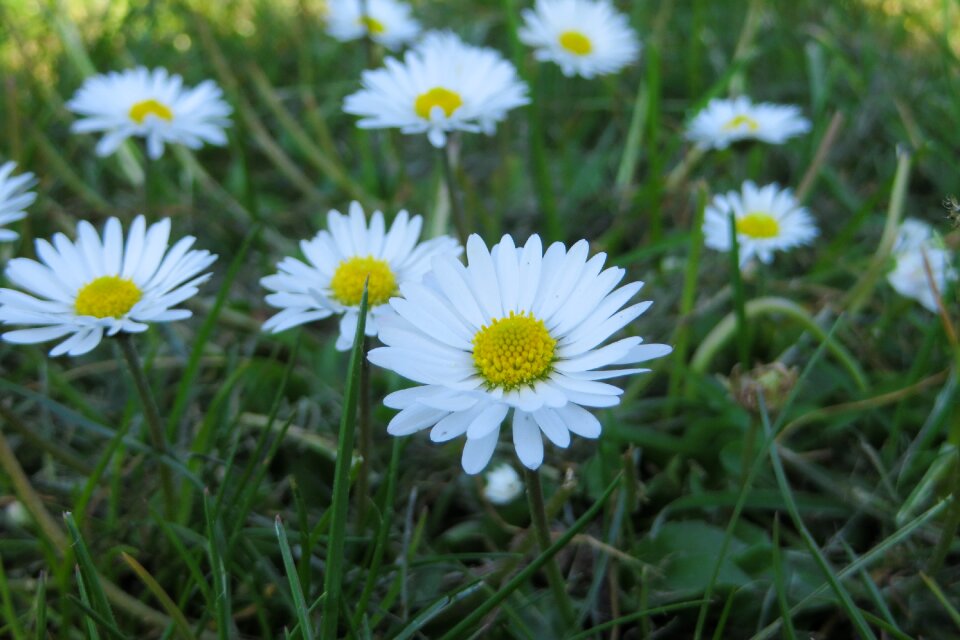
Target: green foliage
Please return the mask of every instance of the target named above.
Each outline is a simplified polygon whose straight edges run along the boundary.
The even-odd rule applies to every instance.
[[[276,335],[260,331],[269,312],[257,281],[354,198],[392,218],[401,207],[424,215],[431,234],[451,226],[435,152],[422,136],[360,131],[340,107],[369,60],[362,43],[338,43],[324,33],[319,2],[74,2],[0,1],[0,155],[39,175],[38,197],[13,244],[0,244],[0,262],[34,254],[33,239],[73,232],[76,220],[170,216],[176,231],[220,256],[213,278],[189,304],[194,318],[135,336],[171,453],[157,457],[118,348],[109,341],[80,359],[49,359],[42,347],[0,344],[0,636],[15,638],[259,637],[388,638],[545,638],[562,620],[541,569],[553,557],[564,574],[578,622],[566,637],[950,637],[960,626],[958,353],[942,320],[894,294],[883,278],[896,219],[925,218],[956,248],[958,241],[939,204],[960,189],[960,68],[956,2],[620,2],[645,43],[641,61],[614,76],[584,81],[537,62],[515,36],[523,2],[413,3],[421,22],[500,49],[534,87],[536,106],[511,114],[493,136],[464,136],[450,174],[461,187],[467,229],[493,241],[505,232],[573,241],[585,236],[656,303],[629,331],[677,348],[650,373],[629,379],[620,406],[598,412],[605,430],[598,443],[576,438],[568,450],[548,447],[543,476],[553,542],[545,554],[537,550],[524,501],[494,506],[458,465],[462,444],[387,437],[382,397],[408,383],[376,369],[370,379],[371,458],[358,465],[353,445],[363,340],[348,355],[334,350],[335,320]],[[70,134],[65,102],[87,75],[136,65],[165,66],[192,83],[214,78],[235,110],[227,147],[172,150],[147,169],[142,148],[131,141],[108,160],[95,157],[92,136]],[[699,222],[710,196],[748,180],[796,187],[822,229],[815,246],[780,255],[770,268],[740,271],[728,257],[704,247]],[[777,147],[745,146],[704,154],[689,150],[683,127],[711,97],[739,93],[767,101],[798,104],[814,123],[811,134]],[[775,362],[805,375],[788,379],[778,406],[735,392],[755,364]],[[172,513],[164,507],[158,468],[163,464],[175,487]],[[958,322],[956,292],[947,292],[946,322]],[[508,441],[496,456],[513,460]],[[374,63],[390,53],[373,47]]]

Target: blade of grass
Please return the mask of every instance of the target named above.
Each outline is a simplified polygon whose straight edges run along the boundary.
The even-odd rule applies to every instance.
[[[159,583],[137,560],[125,552],[121,552],[120,556],[124,561],[134,572],[141,581],[160,603],[163,608],[171,617],[181,636],[189,640],[197,640],[184,614]]]
[[[769,455],[777,481],[793,524],[800,534],[809,551],[823,572],[835,594],[839,599],[842,607],[862,638],[873,640],[877,639],[857,606],[826,558],[822,553],[803,521],[788,483],[778,451],[778,446],[775,444],[769,448]],[[757,396],[764,432],[768,439],[772,439],[773,433],[762,392],[758,392]]]
[[[290,586],[301,635],[304,640],[313,640],[314,636],[298,572],[292,556],[287,537],[281,518],[278,514],[275,519],[275,528],[285,569]]]
[[[14,640],[26,640],[25,632],[20,623],[19,618],[15,610],[7,579],[2,556],[0,556],[0,603],[2,603],[3,613],[4,618],[7,622],[6,626],[9,633],[11,633]]]
[[[784,636],[789,639],[796,640],[797,636],[789,610],[787,595],[787,585],[784,578],[780,545],[780,524],[779,513],[775,513],[773,524],[772,547],[772,562],[777,599],[784,625]]]
[[[222,534],[214,517],[209,500],[209,492],[205,490],[203,494],[204,511],[206,523],[207,551],[211,567],[213,585],[218,637],[222,640],[228,640],[234,636],[231,612],[231,605],[229,589],[229,576],[220,553],[220,549],[224,548]]]
[[[35,633],[35,640],[44,640],[47,636],[47,600],[46,596],[47,582],[47,577],[46,572],[41,572],[38,582],[38,586],[35,601],[35,605],[36,613],[34,629]]]
[[[960,629],[960,613],[954,605],[950,603],[949,599],[935,580],[924,572],[920,572],[920,577],[938,601],[944,608],[955,625]]]
[[[567,546],[571,541],[600,511],[621,481],[619,472],[611,484],[606,488],[604,492],[591,506],[569,529],[559,536],[549,548],[534,559],[529,565],[519,572],[493,595],[477,607],[459,623],[442,636],[441,640],[452,640],[464,637],[465,632],[501,603],[524,583],[559,552]]]
[[[96,624],[96,619],[99,615],[92,607],[84,583],[79,564],[75,565],[75,574],[78,591],[79,591],[81,607],[85,614],[84,617],[87,633],[87,637],[91,640],[99,640],[100,636]]]
[[[77,562],[94,609],[99,613],[104,616],[107,621],[116,627],[116,621],[101,584],[100,579],[88,549],[78,529],[72,513],[64,512],[63,518],[69,533]]]
[[[347,373],[343,410],[338,437],[338,450],[334,474],[333,494],[330,509],[333,513],[331,522],[326,561],[326,571],[324,579],[325,598],[321,626],[321,639],[326,640],[336,640],[338,630],[339,602],[341,597],[344,562],[344,552],[350,482],[350,472],[353,461],[354,436],[359,392],[359,381],[364,341],[368,300],[367,284],[365,283],[359,309],[359,316]]]

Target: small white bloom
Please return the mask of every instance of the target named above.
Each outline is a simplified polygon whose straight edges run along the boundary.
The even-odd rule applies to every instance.
[[[466,435],[461,464],[467,473],[478,474],[488,463],[498,442],[501,424],[512,410],[512,437],[519,460],[528,468],[537,469],[544,459],[543,434],[557,447],[567,448],[573,434],[596,439],[602,430],[599,420],[584,407],[610,407],[619,404],[622,389],[602,381],[649,370],[630,366],[669,354],[671,346],[643,343],[640,337],[628,337],[600,346],[645,311],[650,301],[623,307],[643,287],[641,282],[617,287],[626,271],[617,267],[603,269],[605,253],[588,258],[588,243],[583,239],[568,249],[560,242],[552,244],[544,254],[539,236],[533,235],[522,248],[507,234],[489,251],[478,235],[471,235],[467,244],[468,266],[447,255],[437,256],[422,282],[400,286],[403,297],[389,301],[397,314],[382,322],[379,339],[388,346],[371,350],[369,361],[392,370],[422,385],[392,393],[383,402],[400,412],[388,423],[388,433],[401,437],[429,427],[432,441],[443,442]]]
[[[0,242],[16,240],[19,236],[17,232],[2,227],[8,224],[23,219],[26,215],[25,208],[34,202],[37,194],[29,190],[36,182],[34,174],[27,172],[14,177],[10,177],[16,166],[14,162],[9,161],[0,166]]]
[[[640,44],[636,34],[630,27],[626,16],[617,12],[608,0],[537,0],[534,10],[523,10],[524,25],[518,30],[518,37],[524,43],[535,48],[536,60],[555,62],[566,76],[579,75],[586,78],[614,73],[637,60],[640,52]]]
[[[394,58],[386,58],[384,68],[362,72],[362,90],[345,97],[344,112],[363,117],[358,122],[359,128],[399,128],[406,134],[426,133],[434,147],[444,147],[447,133],[455,130],[493,134],[497,122],[504,120],[508,111],[529,102],[526,85],[518,79],[516,69],[495,50],[467,45],[453,33],[429,33],[416,48],[406,53],[402,62]]]
[[[414,39],[420,31],[420,25],[411,16],[410,5],[394,0],[331,0],[327,8],[327,33],[338,40],[345,42],[361,38],[367,35],[376,42],[390,49],[397,49]]]
[[[810,130],[810,122],[802,116],[799,108],[795,106],[766,103],[752,104],[749,98],[743,96],[731,99],[712,99],[705,108],[698,113],[690,123],[686,133],[687,139],[704,149],[724,149],[734,142],[742,140],[754,139],[771,144],[783,144],[787,139],[806,133]]]
[[[506,463],[502,463],[485,474],[485,486],[483,490],[484,495],[492,504],[504,505],[513,501],[523,492],[524,486],[518,473],[512,466]]]
[[[273,292],[266,296],[267,303],[282,310],[264,323],[264,330],[276,332],[336,314],[342,314],[336,349],[348,351],[354,339],[364,285],[368,278],[368,311],[365,334],[377,337],[382,320],[393,313],[388,301],[407,283],[419,281],[435,255],[459,256],[463,249],[452,237],[443,236],[417,244],[423,223],[421,216],[410,217],[406,211],[400,211],[387,232],[382,213],[375,210],[368,226],[361,204],[352,202],[347,216],[332,209],[328,214],[328,230],[320,231],[313,239],[299,243],[308,264],[289,256],[277,264],[278,273],[262,278],[261,285]]]
[[[915,300],[928,310],[935,313],[938,309],[936,298],[927,270],[928,265],[937,290],[942,297],[946,292],[948,285],[958,279],[958,273],[953,266],[953,254],[936,234],[931,226],[917,219],[905,219],[900,227],[893,251],[895,266],[887,275],[888,282],[899,294]]]
[[[800,206],[790,189],[780,189],[775,183],[759,188],[751,181],[745,181],[740,192],[731,191],[726,194],[716,195],[706,209],[703,227],[705,245],[716,250],[726,252],[731,251],[730,232],[730,214],[733,213],[737,236],[740,265],[744,265],[754,257],[767,264],[772,261],[774,251],[782,251],[801,245],[809,244],[819,234],[815,222],[805,207]]]
[[[9,281],[27,292],[0,288],[0,321],[4,325],[27,325],[33,327],[5,332],[2,338],[11,343],[39,343],[70,336],[51,350],[50,355],[81,355],[95,348],[105,334],[111,337],[121,331],[134,333],[145,331],[149,322],[168,322],[191,317],[190,310],[172,308],[199,292],[197,287],[211,277],[209,273],[198,275],[217,258],[206,250],[189,250],[196,239],[188,235],[167,250],[171,224],[168,218],[147,227],[143,215],[133,221],[125,243],[121,223],[115,217],[107,220],[102,238],[90,223],[82,221],[77,225],[77,241],[71,241],[62,233],[55,234],[51,242],[39,238],[35,245],[39,261],[17,257],[7,264],[6,275]]]
[[[229,125],[230,106],[222,100],[222,91],[213,81],[207,80],[193,88],[184,88],[182,76],[169,74],[164,68],[149,70],[143,67],[88,77],[66,106],[81,117],[72,125],[71,130],[76,133],[105,132],[95,148],[98,156],[110,156],[129,136],[145,137],[148,155],[153,159],[161,158],[165,143],[178,143],[196,149],[204,143],[223,145],[227,140],[223,129]]]

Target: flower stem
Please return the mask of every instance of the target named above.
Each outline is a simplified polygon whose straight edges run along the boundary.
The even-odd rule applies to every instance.
[[[524,473],[533,527],[541,552],[545,552],[551,545],[551,537],[547,521],[543,491],[539,471],[532,471],[524,467]],[[553,557],[544,566],[550,587],[566,628],[573,629],[576,624],[576,619],[572,603],[567,593],[564,581],[555,557]]]
[[[369,338],[364,337],[360,367],[360,379],[358,417],[358,445],[357,449],[361,459],[356,488],[357,504],[357,522],[360,529],[362,529],[366,514],[367,497],[369,484],[370,462],[372,454],[371,407],[370,367],[367,357],[370,345]]]
[[[464,208],[461,191],[458,187],[450,158],[449,145],[446,145],[438,150],[440,156],[442,168],[457,232],[461,244],[466,245],[467,235],[467,228]]]
[[[157,406],[132,339],[129,334],[120,332],[118,341],[131,374],[138,394],[140,398],[144,414],[154,449],[158,455],[165,456],[168,452],[164,431]],[[161,463],[159,469],[167,519],[171,520],[175,517],[173,481],[169,469],[165,464]]]

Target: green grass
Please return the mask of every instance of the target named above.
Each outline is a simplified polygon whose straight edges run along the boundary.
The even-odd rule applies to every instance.
[[[18,242],[0,245],[0,265],[14,256],[34,257],[33,239],[73,232],[77,220],[170,216],[177,235],[196,235],[198,247],[220,254],[212,279],[189,304],[194,318],[134,336],[170,451],[158,456],[119,347],[107,340],[86,357],[49,359],[42,346],[0,345],[0,638],[258,637],[323,638],[541,638],[562,627],[567,638],[951,637],[960,625],[959,354],[943,319],[896,295],[883,278],[897,220],[910,216],[935,224],[955,249],[960,242],[940,203],[960,190],[960,47],[956,1],[619,2],[646,44],[641,61],[614,76],[584,81],[535,60],[514,34],[525,1],[414,2],[422,23],[501,50],[534,88],[537,105],[512,112],[493,137],[465,135],[449,172],[461,191],[467,229],[492,242],[509,232],[522,243],[531,232],[570,243],[585,237],[656,302],[628,331],[677,348],[649,373],[626,380],[623,404],[598,413],[605,431],[598,443],[577,438],[566,451],[547,446],[542,473],[553,540],[546,552],[538,550],[525,501],[494,507],[460,466],[461,440],[438,446],[422,434],[399,440],[387,436],[383,395],[409,384],[375,367],[370,373],[371,460],[358,464],[353,445],[362,340],[351,355],[334,350],[335,320],[269,336],[259,329],[270,313],[258,281],[354,198],[392,217],[401,207],[426,216],[425,229],[455,231],[439,158],[423,136],[361,132],[340,107],[368,60],[362,43],[339,44],[324,34],[317,3],[258,0],[154,3],[11,0],[0,4],[0,154],[41,179]],[[95,157],[93,136],[71,135],[65,103],[88,74],[137,65],[166,66],[191,84],[216,79],[235,111],[227,147],[172,150],[148,168],[135,142],[107,160]],[[822,230],[814,245],[778,256],[770,268],[738,271],[728,256],[704,247],[699,224],[710,196],[749,180],[798,188]],[[684,126],[708,98],[732,93],[801,106],[814,129],[782,146],[747,146],[698,155],[683,139]],[[760,402],[736,392],[733,371],[777,361],[787,373]],[[554,558],[562,570],[578,623],[565,627],[542,568]],[[960,320],[955,290],[944,298],[947,324]],[[164,505],[160,468],[170,476],[176,499]],[[495,459],[516,462],[507,434]]]

